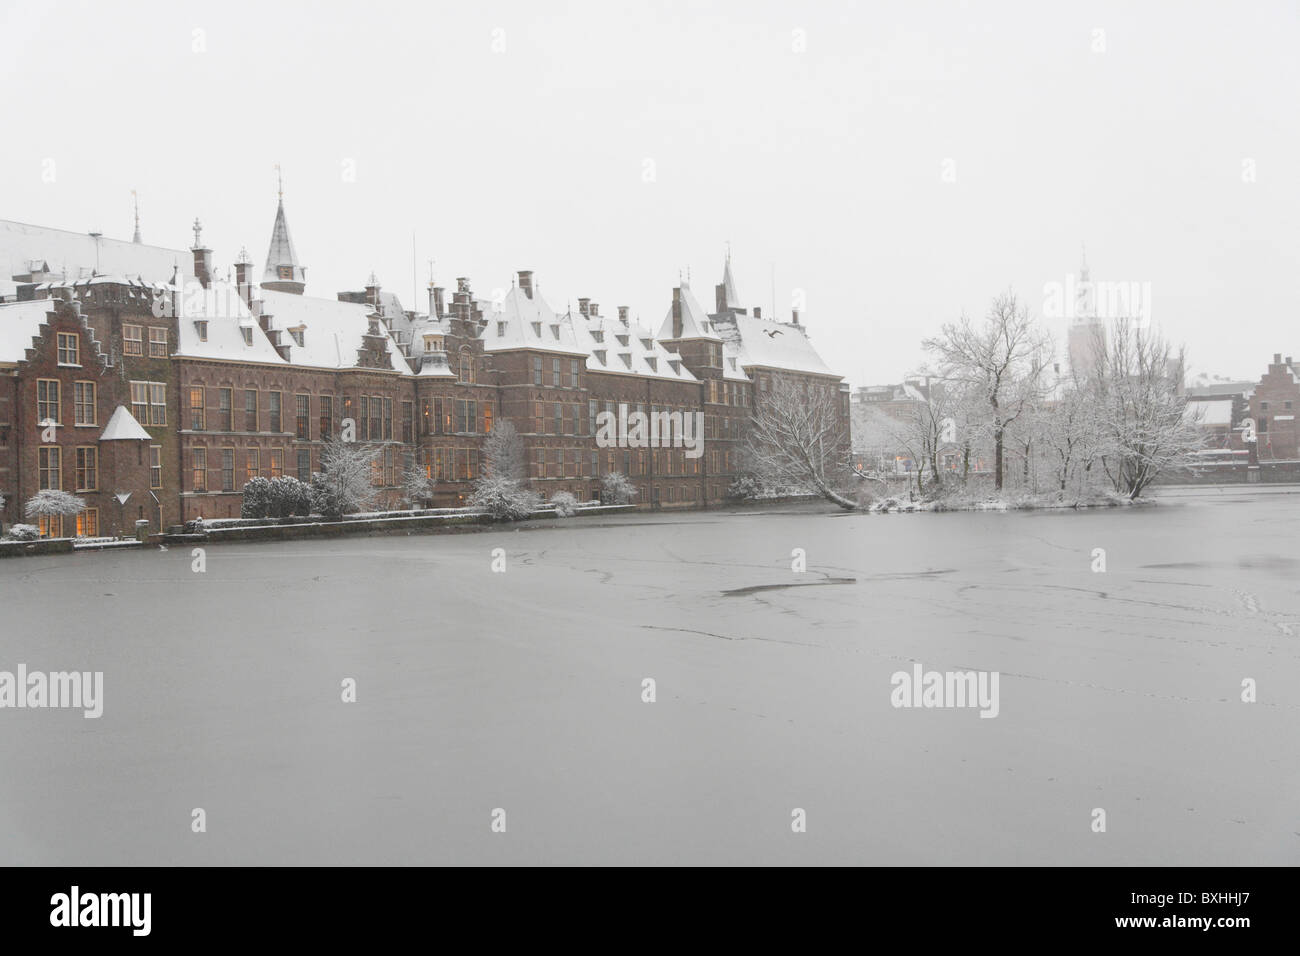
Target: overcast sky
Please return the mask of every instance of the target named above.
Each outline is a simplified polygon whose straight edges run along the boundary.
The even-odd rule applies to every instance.
[[[203,3],[25,4],[0,0],[1,69],[11,117],[0,156],[0,218],[131,238],[131,189],[140,192],[145,241],[187,247],[196,215],[223,271],[244,244],[261,270],[275,213],[275,163],[283,165],[288,221],[313,295],[363,287],[371,269],[409,305],[415,259],[423,310],[429,258],[442,285],[468,275],[477,293],[508,286],[514,270],[531,268],[553,306],[588,295],[609,312],[622,303],[658,327],[680,270],[690,269],[695,294],[711,310],[728,240],[741,299],[788,319],[793,296],[803,290],[807,327],[826,361],[855,385],[899,380],[921,362],[920,339],[963,312],[980,315],[996,292],[1011,285],[1041,315],[1045,285],[1077,272],[1084,241],[1094,279],[1150,284],[1153,321],[1188,348],[1193,369],[1255,379],[1274,352],[1300,353],[1300,237],[1300,4],[1287,2],[865,3]]]

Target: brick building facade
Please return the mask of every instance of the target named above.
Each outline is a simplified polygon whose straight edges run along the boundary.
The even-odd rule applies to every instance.
[[[6,524],[22,520],[22,503],[42,487],[62,488],[86,498],[87,512],[50,534],[128,534],[141,518],[155,531],[192,519],[238,516],[247,479],[290,474],[306,480],[320,468],[321,448],[351,419],[356,440],[378,448],[373,476],[378,508],[399,506],[403,471],[415,465],[435,481],[431,506],[462,506],[481,471],[482,442],[497,421],[510,420],[526,445],[529,480],[545,497],[566,490],[583,501],[599,497],[602,475],[622,471],[638,487],[637,505],[649,508],[699,507],[723,502],[739,467],[738,454],[748,416],[777,375],[836,392],[847,425],[848,387],[816,356],[797,313],[783,323],[739,307],[729,260],[715,298],[716,312],[706,314],[684,281],[677,287],[658,333],[633,320],[626,305],[610,316],[584,297],[576,309],[557,314],[538,292],[531,273],[523,270],[500,302],[476,297],[467,278],[458,278],[453,295],[430,283],[428,313],[408,310],[372,276],[364,290],[311,298],[280,200],[262,282],[242,251],[231,282],[219,280],[196,221],[194,246],[185,252],[0,222],[0,264],[13,279],[18,301],[0,302],[0,474]],[[703,414],[703,452],[695,458],[680,447],[599,447],[597,416],[632,412]]]

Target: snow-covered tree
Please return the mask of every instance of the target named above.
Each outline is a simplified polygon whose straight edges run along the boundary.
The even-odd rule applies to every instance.
[[[521,520],[529,516],[541,506],[541,496],[527,487],[525,469],[525,448],[512,423],[506,420],[499,420],[483,444],[483,475],[475,481],[469,504],[473,507],[482,510],[501,520]]]
[[[24,509],[27,518],[34,519],[53,517],[72,517],[85,510],[86,506],[85,500],[68,492],[54,489],[46,489],[37,492],[26,501]]]
[[[375,495],[372,479],[372,468],[378,450],[370,446],[336,440],[326,442],[321,453],[321,471],[312,475],[312,498],[314,509],[323,515],[333,518],[363,510],[373,502]]]
[[[783,376],[776,376],[753,410],[742,453],[743,468],[768,487],[795,488],[815,493],[846,510],[856,510],[858,504],[846,494],[851,479],[849,430],[840,413],[840,396],[837,387],[817,385]]]
[[[578,506],[578,502],[574,495],[566,491],[558,491],[552,495],[549,502],[554,508],[558,517],[571,517],[576,513]]]
[[[1027,309],[1010,290],[995,298],[983,322],[977,325],[964,315],[958,323],[945,323],[939,336],[925,339],[922,345],[938,362],[938,374],[944,381],[965,386],[981,397],[986,408],[993,445],[995,488],[1003,488],[1006,433],[1041,391],[1044,371],[1052,354],[1050,337],[1031,319]]]
[[[1168,342],[1157,333],[1126,319],[1115,322],[1109,345],[1098,345],[1095,351],[1095,367],[1090,382],[1090,401],[1100,426],[1104,450],[1101,456],[1102,466],[1117,492],[1135,500],[1162,471],[1191,463],[1204,440],[1199,427],[1185,416],[1186,398],[1179,394],[1184,360],[1181,350],[1176,356]]]
[[[532,515],[541,505],[541,496],[514,479],[486,475],[475,481],[469,501],[471,507],[485,512],[500,520],[523,520]]]
[[[631,502],[638,492],[637,488],[622,472],[609,472],[602,478],[602,498],[606,503],[622,505]]]
[[[414,509],[424,507],[433,497],[435,482],[429,477],[425,468],[418,463],[414,456],[410,456],[401,476],[402,500],[409,508]]]
[[[483,469],[486,476],[511,480],[521,483],[526,479],[526,449],[513,424],[507,420],[498,420],[483,444]]]

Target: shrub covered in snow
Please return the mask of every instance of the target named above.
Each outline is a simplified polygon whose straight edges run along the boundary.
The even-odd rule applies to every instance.
[[[243,502],[241,508],[241,518],[263,518],[267,517],[270,504],[270,481],[263,477],[257,476],[248,480],[243,488]]]
[[[575,514],[578,506],[578,502],[574,495],[568,492],[560,491],[552,495],[550,499],[550,503],[555,509],[557,516],[562,517],[569,517]]]
[[[12,525],[7,534],[8,538],[15,541],[31,541],[40,538],[40,532],[37,526],[22,523]]]
[[[540,506],[541,498],[536,492],[523,487],[513,479],[501,477],[484,477],[476,481],[469,502],[472,507],[486,512],[499,520],[521,520],[527,518]]]
[[[25,513],[28,518],[63,516],[73,516],[85,510],[86,504],[84,499],[64,491],[51,489],[37,491],[25,504]]]
[[[637,487],[624,475],[620,472],[612,472],[605,475],[602,481],[602,498],[607,503],[620,505],[629,503],[637,493]]]
[[[734,479],[728,487],[727,497],[737,499],[754,499],[763,494],[764,489],[761,483],[754,477],[750,475],[742,475]]]
[[[297,515],[310,515],[312,506],[312,497],[310,485],[294,477],[283,475],[269,480],[269,502],[268,513],[269,517],[282,518]]]

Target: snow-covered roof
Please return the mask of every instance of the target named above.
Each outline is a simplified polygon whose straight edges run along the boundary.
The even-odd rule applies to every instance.
[[[763,367],[836,377],[812,347],[802,326],[759,318],[739,313],[716,315],[714,325],[724,342],[731,346],[738,358],[738,364],[744,368]]]
[[[33,345],[32,339],[39,333],[40,326],[45,323],[47,314],[56,308],[57,303],[47,300],[33,300],[22,302],[0,304],[0,363],[12,364],[25,359],[25,351]]]
[[[674,336],[673,308],[671,304],[659,331],[659,339],[704,339],[714,341],[722,340],[705,310],[700,305],[693,295],[688,282],[684,281],[679,285],[679,294],[682,325],[681,336]]]
[[[1233,399],[1200,400],[1192,399],[1187,402],[1184,411],[1184,417],[1187,421],[1204,426],[1228,426],[1232,425]]]
[[[148,440],[152,437],[139,423],[129,410],[124,405],[118,405],[100,436],[100,441],[125,440]]]
[[[486,324],[480,336],[487,352],[527,349],[585,357],[587,350],[578,342],[572,322],[565,322],[537,292],[530,298],[517,286],[513,286],[505,296],[500,305],[484,313]]]
[[[626,324],[620,319],[601,316],[584,316],[580,312],[567,314],[564,318],[573,324],[576,339],[587,348],[587,370],[592,371],[688,382],[698,381],[683,363],[679,353],[670,351],[655,338],[652,331],[630,318]]]
[[[237,287],[224,281],[213,281],[207,290],[194,281],[175,291],[178,332],[175,354],[188,357],[246,361],[259,363],[284,364],[283,360],[269,340],[239,294]],[[244,329],[251,330],[246,339]]]
[[[178,267],[181,278],[193,276],[193,254],[187,250],[167,248],[26,224],[0,219],[0,278],[6,279],[30,273],[33,266],[48,265],[50,272],[68,279],[75,279],[94,274],[138,275],[149,281],[169,282]]]
[[[368,305],[307,296],[261,288],[257,294],[261,298],[263,314],[269,316],[271,329],[280,330],[280,344],[289,346],[289,361],[292,365],[334,369],[358,367],[359,352],[371,327],[370,320],[372,309]],[[384,336],[390,367],[406,375],[413,374],[391,335],[381,321],[380,329]],[[303,340],[300,346],[290,331],[300,331]]]

